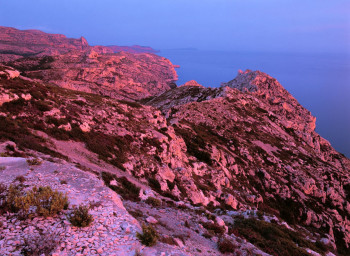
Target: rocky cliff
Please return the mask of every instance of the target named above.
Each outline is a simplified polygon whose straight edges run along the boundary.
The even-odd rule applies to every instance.
[[[0,67],[0,150],[4,156],[28,158],[37,157],[50,166],[47,161],[56,162],[62,170],[67,166],[80,177],[85,170],[95,177],[90,179],[97,185],[97,176],[104,181],[104,189],[121,197],[129,227],[128,238],[133,247],[120,252],[131,256],[138,247],[146,255],[219,255],[226,252],[237,255],[350,255],[350,160],[332,148],[329,142],[315,132],[315,119],[276,79],[259,71],[240,71],[235,79],[223,84],[220,88],[205,88],[193,80],[177,88],[170,84],[176,76],[168,60],[151,54],[103,53],[88,49],[72,51],[55,56],[22,58]],[[153,224],[160,235],[158,243],[151,249],[144,249],[137,243],[135,231],[140,225],[131,219],[128,212],[140,223]],[[84,252],[83,244],[95,251],[105,246],[103,238],[91,245],[82,238],[82,243],[64,240],[71,249],[59,248],[57,255],[71,255]],[[21,235],[17,234],[14,239],[0,238],[0,253],[6,252],[4,248],[21,247]],[[5,222],[6,234],[11,232],[17,217],[10,213],[0,219]],[[50,167],[41,179],[67,192],[67,188],[56,183]],[[33,176],[40,176],[40,167],[26,173],[22,166],[20,170],[27,178],[25,185],[32,186]],[[8,184],[22,180],[8,172],[0,174],[0,178]],[[120,232],[109,231],[114,238],[126,232]],[[89,232],[99,228],[99,218]],[[108,220],[119,223],[117,218],[108,215]],[[11,168],[0,162],[4,171]],[[57,172],[64,180],[68,174]],[[100,198],[91,192],[91,200]],[[59,227],[66,230],[68,222]],[[77,191],[76,184],[67,182]],[[57,224],[66,217],[60,215]],[[96,235],[104,233],[104,226]],[[70,167],[73,162],[79,170]]]
[[[37,30],[20,30],[13,28],[0,26],[0,62],[12,60],[20,58],[24,56],[41,55],[53,55],[65,53],[71,50],[82,50],[88,48],[89,46],[84,36],[79,39],[72,39],[60,34],[50,34]]]
[[[89,92],[96,93],[115,98],[136,100],[147,97],[157,95],[176,86],[177,75],[173,64],[165,58],[152,54],[151,48],[134,46],[130,48],[125,48],[126,52],[119,52],[116,46],[90,46],[85,38],[75,39],[67,38],[63,35],[57,34],[49,34],[35,30],[21,30],[5,27],[0,27],[0,63],[15,67],[29,77],[55,84],[62,87]]]

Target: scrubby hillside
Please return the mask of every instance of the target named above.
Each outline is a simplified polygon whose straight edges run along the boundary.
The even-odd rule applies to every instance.
[[[59,158],[76,164],[82,169],[93,172],[103,180],[107,186],[121,196],[126,209],[140,222],[153,223],[161,236],[154,250],[154,255],[161,252],[161,244],[169,244],[191,255],[218,255],[220,251],[237,252],[247,255],[264,252],[271,255],[307,255],[312,251],[322,254],[331,251],[340,255],[348,255],[350,239],[349,160],[334,150],[329,143],[315,132],[315,118],[294,99],[277,81],[264,73],[248,71],[239,73],[236,79],[218,88],[205,88],[193,82],[188,84],[142,100],[141,104],[62,88],[37,80],[19,76],[19,72],[7,67],[2,67],[0,72],[0,139],[3,143],[3,155],[27,157],[34,155],[53,160]],[[53,75],[59,70],[50,67],[47,72]],[[32,75],[35,70],[24,74]],[[100,58],[116,58],[104,56]]]

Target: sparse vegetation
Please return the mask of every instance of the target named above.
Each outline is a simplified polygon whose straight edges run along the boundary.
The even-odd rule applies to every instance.
[[[155,207],[158,207],[162,205],[162,204],[161,200],[157,199],[153,197],[148,197],[145,201],[146,203],[151,205]]]
[[[22,183],[27,180],[26,179],[24,176],[20,175],[16,177],[14,181],[18,181],[18,182]]]
[[[102,178],[107,186],[116,192],[120,195],[126,200],[136,201],[140,201],[139,195],[140,191],[140,188],[133,183],[131,182],[125,177],[124,176],[119,178],[117,177],[113,174],[105,172],[102,172]],[[118,183],[117,187],[116,185],[112,185],[109,183],[113,180],[114,180]]]
[[[233,233],[237,236],[243,237],[253,244],[257,246],[265,252],[275,256],[282,255],[290,256],[299,255],[303,256],[309,255],[304,248],[309,248],[313,250],[322,254],[323,252],[313,243],[303,238],[302,234],[290,230],[284,227],[282,227],[276,224],[258,220],[253,218],[248,219],[236,219],[234,226],[230,228],[229,233]]]
[[[37,158],[32,158],[34,159],[27,159],[26,161],[28,164],[29,165],[35,166],[43,164],[42,163],[42,162],[41,160]]]
[[[48,233],[43,233],[39,232],[41,233],[34,233],[29,236],[24,238],[24,242],[22,246],[21,254],[25,256],[34,256],[47,255],[51,255],[51,254],[60,242],[60,238],[59,234],[46,232]]]
[[[151,246],[155,245],[159,237],[157,232],[154,228],[153,226],[149,225],[148,226],[144,224],[143,223],[142,229],[142,233],[137,233],[137,237],[140,241],[143,244],[147,246]]]
[[[221,238],[218,242],[218,248],[221,253],[234,253],[237,249],[238,248],[233,242],[226,238]]]
[[[18,212],[23,218],[33,213],[34,208],[35,209],[35,213],[41,216],[47,217],[52,216],[60,212],[68,207],[68,198],[60,192],[52,190],[52,188],[48,186],[46,187],[34,187],[30,190],[25,192],[18,186],[11,185],[9,188],[8,194],[6,198],[6,205],[9,210],[13,212]]]
[[[69,221],[71,222],[73,226],[80,227],[86,227],[90,225],[93,221],[93,217],[90,213],[89,215],[89,206],[79,205],[79,207],[75,207],[73,210],[72,214],[69,217]]]
[[[224,233],[225,232],[225,228],[221,226],[216,223],[208,222],[203,222],[200,224],[202,224],[204,228],[208,230],[208,232],[214,234],[219,235]]]

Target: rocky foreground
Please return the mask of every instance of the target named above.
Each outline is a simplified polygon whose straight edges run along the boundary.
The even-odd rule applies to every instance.
[[[15,230],[28,230],[47,223],[68,233],[54,251],[59,255],[89,254],[144,255],[300,255],[350,255],[350,160],[332,148],[329,142],[315,132],[316,118],[273,78],[259,71],[240,71],[235,79],[223,84],[220,88],[205,88],[193,80],[177,88],[173,83],[176,79],[176,73],[170,61],[152,54],[106,53],[89,48],[52,55],[17,58],[0,67],[0,135],[2,155],[10,159],[1,158],[0,181],[7,186],[21,182],[29,188],[37,183],[46,184],[66,193],[72,202],[97,201],[102,205],[89,209],[95,220],[90,227],[72,228],[66,217],[72,207],[49,219],[38,217],[21,222],[15,213],[7,212],[0,217],[7,235],[0,238],[2,252],[15,255],[23,249],[26,233]],[[142,224],[152,225],[158,233],[158,240],[153,247],[142,247],[136,233],[141,231]],[[39,158],[44,164],[28,168],[24,159]]]

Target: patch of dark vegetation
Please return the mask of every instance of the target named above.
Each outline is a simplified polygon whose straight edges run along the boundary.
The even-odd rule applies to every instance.
[[[148,197],[145,201],[146,203],[153,206],[154,207],[158,207],[162,205],[162,201],[153,197]]]
[[[27,104],[27,100],[26,102],[23,98],[18,98],[20,99],[13,100],[9,102],[5,102],[0,108],[2,112],[8,112],[12,114],[16,114],[20,113]]]
[[[253,244],[255,245],[265,252],[275,256],[284,255],[288,256],[292,256],[296,255],[305,256],[309,255],[304,248],[309,248],[321,254],[324,254],[324,251],[320,250],[315,244],[307,240],[299,233],[273,223],[271,223],[251,218],[249,219],[236,219],[233,227],[230,227],[229,232],[231,234],[233,233],[237,236],[243,237]]]
[[[337,252],[341,255],[350,255],[350,249],[347,245],[345,241],[345,237],[344,232],[338,229],[338,228],[334,228],[336,229],[333,229],[335,241],[337,248]]]
[[[225,233],[225,228],[221,226],[214,222],[215,223],[209,222],[203,222],[201,223],[204,228],[208,230],[207,231],[213,235],[220,235]]]
[[[84,106],[86,103],[84,101],[80,100],[73,100],[72,103],[73,103],[80,106]]]
[[[119,102],[133,108],[142,108],[142,105],[136,102],[123,100],[118,100],[118,102]]]
[[[53,124],[58,127],[58,126],[63,125],[64,125],[68,124],[68,120],[65,118],[55,118],[51,116],[50,116],[46,118],[46,123],[51,124]]]
[[[37,109],[42,112],[50,111],[52,108],[52,107],[47,101],[43,100],[31,100],[31,104]]]
[[[158,180],[154,178],[150,177],[146,180],[148,180],[148,183],[151,188],[158,192],[159,192],[163,191],[161,190],[161,186]]]
[[[139,219],[143,217],[144,215],[142,211],[137,209],[133,210],[128,210],[128,211],[134,218]]]
[[[30,149],[59,158],[68,159],[64,156],[55,151],[51,150],[46,144],[46,140],[41,137],[32,134],[28,128],[28,125],[21,120],[17,119],[13,119],[6,117],[0,116],[0,141],[10,140],[16,143],[17,147],[21,150]]]
[[[93,217],[89,212],[89,208],[88,206],[80,205],[79,206],[74,208],[72,213],[68,218],[72,225],[78,227],[86,227],[90,225],[93,221]]]
[[[152,246],[156,244],[159,237],[158,233],[157,232],[154,228],[153,226],[149,225],[150,226],[143,225],[142,228],[142,233],[137,232],[137,237],[143,245],[150,246]]]
[[[104,172],[102,172],[102,178],[104,181],[106,186],[107,186],[120,195],[126,200],[135,201],[137,202],[140,201],[139,195],[140,191],[140,188],[133,183],[131,182],[125,177],[124,176],[119,178],[115,175],[110,173]],[[110,184],[112,180],[116,181],[118,185],[112,185]]]
[[[226,238],[221,238],[218,242],[218,248],[221,253],[235,253],[235,252],[238,248],[238,246],[233,243],[233,242]]]

